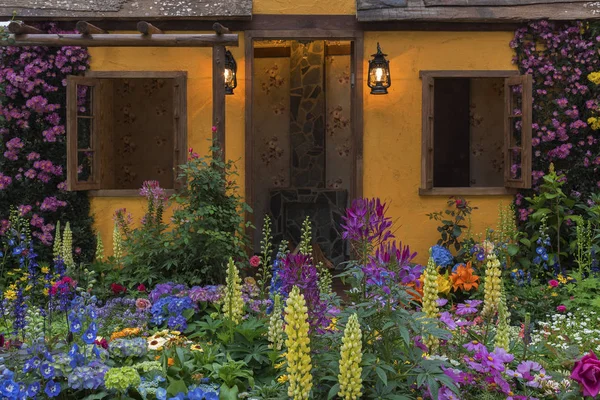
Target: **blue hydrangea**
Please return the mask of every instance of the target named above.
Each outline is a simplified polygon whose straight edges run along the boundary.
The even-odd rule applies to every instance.
[[[167,320],[170,328],[175,324],[180,324],[183,326],[187,327],[187,322],[183,322],[182,315],[186,310],[193,309],[195,305],[191,298],[187,297],[166,296],[161,298],[155,303],[153,305],[150,311],[152,315],[151,322],[156,325],[162,325]]]
[[[85,366],[76,367],[68,376],[68,386],[73,389],[83,389],[94,390],[100,388],[104,383],[104,374],[108,371],[109,367],[99,361],[94,360]]]
[[[454,258],[448,249],[440,245],[436,245],[431,248],[431,255],[434,261],[437,266],[445,267],[453,264]]]
[[[145,339],[137,337],[139,338],[127,339],[119,339],[113,340],[110,344],[109,349],[109,353],[113,356],[122,358],[137,357],[144,357],[147,353],[147,343]]]
[[[168,327],[171,329],[176,330],[183,331],[188,328],[187,327],[187,322],[186,318],[181,315],[174,317],[170,317],[168,321]]]

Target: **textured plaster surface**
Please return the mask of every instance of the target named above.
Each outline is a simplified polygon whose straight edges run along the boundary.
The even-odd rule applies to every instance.
[[[256,14],[321,14],[333,15],[338,14],[356,14],[356,4],[354,0],[291,0],[253,0],[253,13]]]

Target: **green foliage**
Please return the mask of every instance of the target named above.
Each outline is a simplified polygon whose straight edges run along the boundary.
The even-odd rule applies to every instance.
[[[224,162],[218,159],[191,158],[181,167],[180,179],[188,184],[170,199],[174,209],[170,231],[163,221],[164,207],[153,198],[149,198],[145,215],[140,228],[131,228],[130,223],[131,217],[118,212],[119,229],[125,236],[124,244],[123,271],[115,273],[114,264],[119,264],[118,260],[110,260],[104,271],[109,282],[136,284],[140,283],[153,284],[163,281],[181,281],[191,285],[224,283],[227,258],[232,257],[239,262],[247,258],[245,250],[249,244],[245,230],[251,225],[244,221],[244,214],[252,211],[239,197],[235,180],[236,174],[233,161]]]
[[[569,233],[568,228],[565,223],[569,211],[575,206],[575,201],[565,194],[562,188],[565,182],[564,175],[558,174],[551,165],[550,171],[543,178],[539,193],[531,197],[525,199],[530,203],[530,207],[533,211],[526,225],[527,229],[533,231],[540,223],[544,219],[546,221],[551,242],[551,252],[548,252],[549,258],[548,266],[561,265],[563,260],[568,259],[568,237]],[[530,256],[535,252],[537,245],[535,244],[538,237],[535,233],[530,240],[532,246]]]
[[[462,255],[466,250],[464,250],[461,236],[469,229],[469,224],[472,212],[478,208],[470,205],[468,201],[461,197],[452,197],[447,201],[448,208],[443,211],[439,211],[427,214],[430,220],[435,220],[442,224],[436,228],[441,237],[436,243],[449,249],[453,247],[458,253],[456,257],[460,259]]]
[[[184,190],[173,197],[176,209],[173,215],[174,228],[172,234],[174,239],[171,243],[174,258],[178,260],[177,273],[184,276],[188,283],[223,283],[225,276],[225,264],[230,256],[237,261],[247,259],[245,250],[249,244],[245,229],[251,226],[249,222],[245,222],[245,214],[253,210],[241,200],[235,179],[237,175],[233,161],[224,162],[219,159],[192,158],[181,167],[181,179],[187,183]],[[217,152],[217,148],[210,148],[213,153]],[[170,270],[166,264],[163,269]]]

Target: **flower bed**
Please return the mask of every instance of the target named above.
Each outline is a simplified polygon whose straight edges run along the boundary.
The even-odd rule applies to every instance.
[[[600,390],[600,362],[592,352],[599,350],[595,313],[584,317],[585,310],[570,311],[564,304],[545,321],[531,322],[530,317],[511,325],[511,284],[516,278],[509,268],[512,227],[507,223],[494,238],[459,240],[460,248],[468,243],[472,250],[458,253],[465,263],[455,263],[457,257],[441,245],[432,246],[427,266],[413,265],[414,252],[395,240],[385,205],[376,199],[356,200],[344,216],[343,230],[357,257],[346,264],[340,277],[350,287],[344,300],[332,290],[327,270],[313,261],[310,223],[306,221],[297,254],[291,254],[285,242],[274,255],[268,219],[264,227],[263,253],[244,264],[228,259],[225,285],[193,286],[171,282],[155,284],[151,289],[141,282],[131,287],[107,281],[99,272],[73,262],[69,228],[55,237],[55,254],[50,265],[39,261],[25,218],[13,212],[2,265],[11,264],[9,284],[3,294],[0,345],[0,393],[4,398],[157,399],[324,399],[328,398],[411,399],[550,399],[597,395]],[[101,247],[96,255],[102,271],[123,269],[119,259],[103,257]],[[558,291],[573,283],[564,277],[548,281],[548,291]],[[255,271],[256,279],[245,275]]]

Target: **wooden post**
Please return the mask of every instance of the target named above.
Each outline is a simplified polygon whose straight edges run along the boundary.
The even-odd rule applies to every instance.
[[[141,33],[145,35],[162,34],[163,34],[163,31],[153,25],[152,24],[145,21],[139,21],[137,25],[137,30]]]
[[[85,21],[78,21],[76,24],[76,30],[83,35],[100,34],[107,34],[108,32],[103,29],[100,28]]]
[[[216,128],[213,132],[213,140],[220,150],[218,154],[213,154],[213,158],[220,158],[225,162],[225,147],[226,143],[225,136],[225,82],[224,73],[225,51],[225,46],[219,45],[215,45],[213,48],[213,66],[212,71],[213,77],[213,127]]]
[[[8,28],[9,32],[10,32],[16,35],[31,34],[42,34],[45,32],[41,30],[31,26],[27,25],[21,21],[13,21],[9,23]]]

